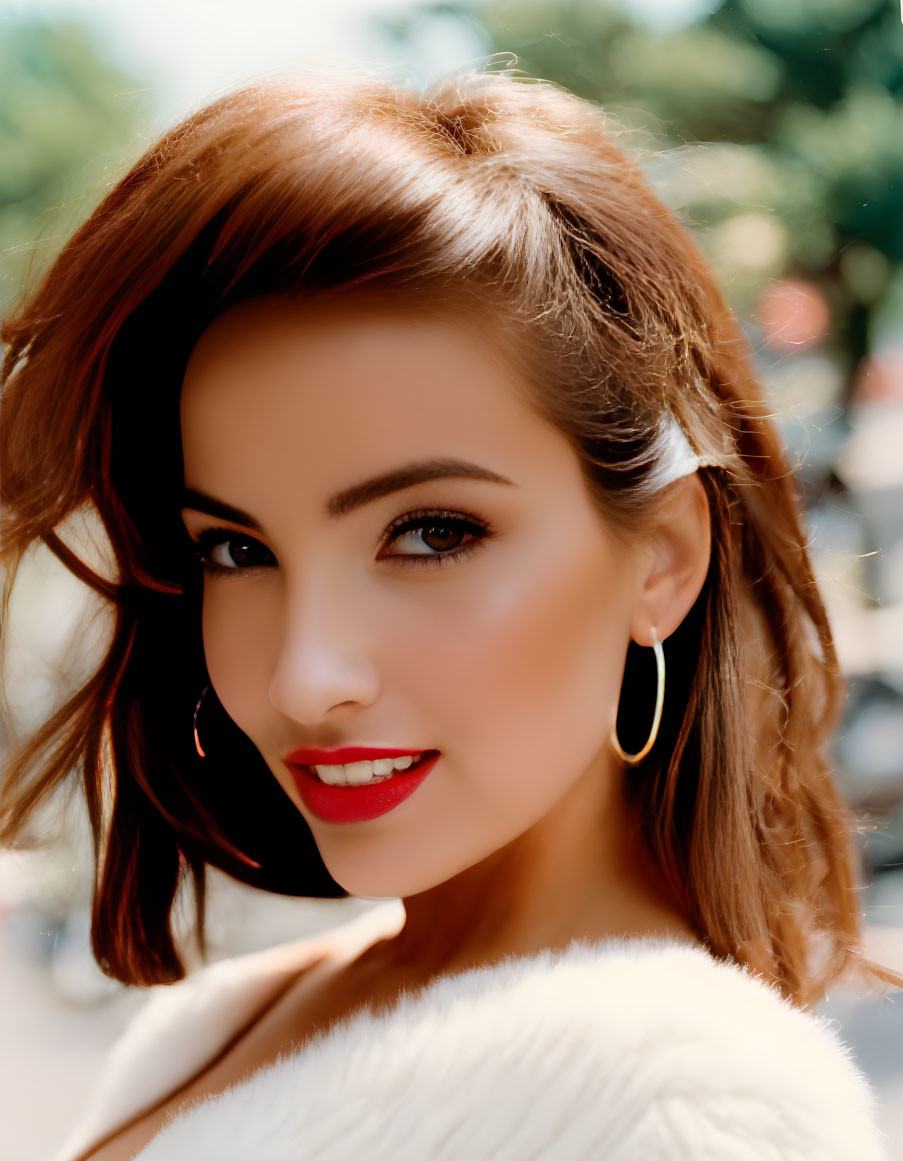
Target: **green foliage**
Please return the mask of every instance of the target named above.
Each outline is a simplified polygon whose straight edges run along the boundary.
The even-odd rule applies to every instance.
[[[0,25],[0,314],[19,296],[33,261],[40,269],[84,212],[87,203],[97,200],[104,180],[119,170],[128,153],[134,152],[140,106],[132,81],[106,59],[93,35],[78,23],[11,19]]]

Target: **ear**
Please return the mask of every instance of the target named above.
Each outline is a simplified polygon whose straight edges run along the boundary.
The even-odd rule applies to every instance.
[[[649,549],[640,592],[631,622],[631,636],[639,645],[652,646],[654,628],[658,641],[663,641],[672,634],[685,618],[699,595],[708,571],[711,547],[710,515],[706,494],[698,475],[694,473],[668,485],[659,498],[648,541]]]

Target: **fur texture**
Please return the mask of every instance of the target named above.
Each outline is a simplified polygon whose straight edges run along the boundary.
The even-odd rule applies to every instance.
[[[826,1021],[795,1009],[757,977],[686,943],[632,938],[593,945],[574,941],[564,953],[549,952],[439,979],[419,995],[407,995],[386,1015],[357,1014],[297,1054],[179,1115],[138,1155],[136,1161],[614,1161],[875,1161],[887,1157],[881,1135],[874,1126],[872,1092]]]

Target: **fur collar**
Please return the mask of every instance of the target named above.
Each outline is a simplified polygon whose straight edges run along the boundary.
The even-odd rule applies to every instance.
[[[562,953],[549,952],[439,979],[420,994],[404,996],[388,1015],[357,1014],[290,1058],[176,1117],[134,1161],[571,1161],[880,1161],[888,1155],[874,1122],[872,1092],[826,1020],[798,1011],[751,973],[680,941],[626,938],[597,944],[575,941]]]

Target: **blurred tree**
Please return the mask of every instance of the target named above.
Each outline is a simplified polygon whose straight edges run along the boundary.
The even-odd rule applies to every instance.
[[[831,309],[830,350],[849,391],[867,350],[903,326],[896,308],[903,297],[903,29],[897,4],[891,0],[725,0],[706,17],[683,28],[661,31],[632,17],[628,4],[607,0],[444,0],[419,11],[420,21],[433,12],[481,23],[494,50],[516,54],[519,67],[603,105],[628,128],[652,183],[671,207],[680,208],[718,270],[728,298],[741,315],[756,317],[761,290],[777,276],[814,286]],[[391,25],[402,42],[413,24],[410,16]]]
[[[797,270],[822,285],[832,306],[834,342],[843,348],[851,386],[854,372],[869,351],[890,329],[884,309],[893,283],[903,281],[903,25],[897,5],[886,0],[728,0],[707,22],[767,51],[781,62],[781,79],[760,135],[780,177],[772,205],[789,227],[789,255]]]
[[[30,19],[6,18],[0,25],[0,317],[20,294],[32,263],[42,267],[99,192],[98,184],[134,150],[141,107],[134,81],[108,60],[95,34],[76,22],[58,20],[51,23]]]

